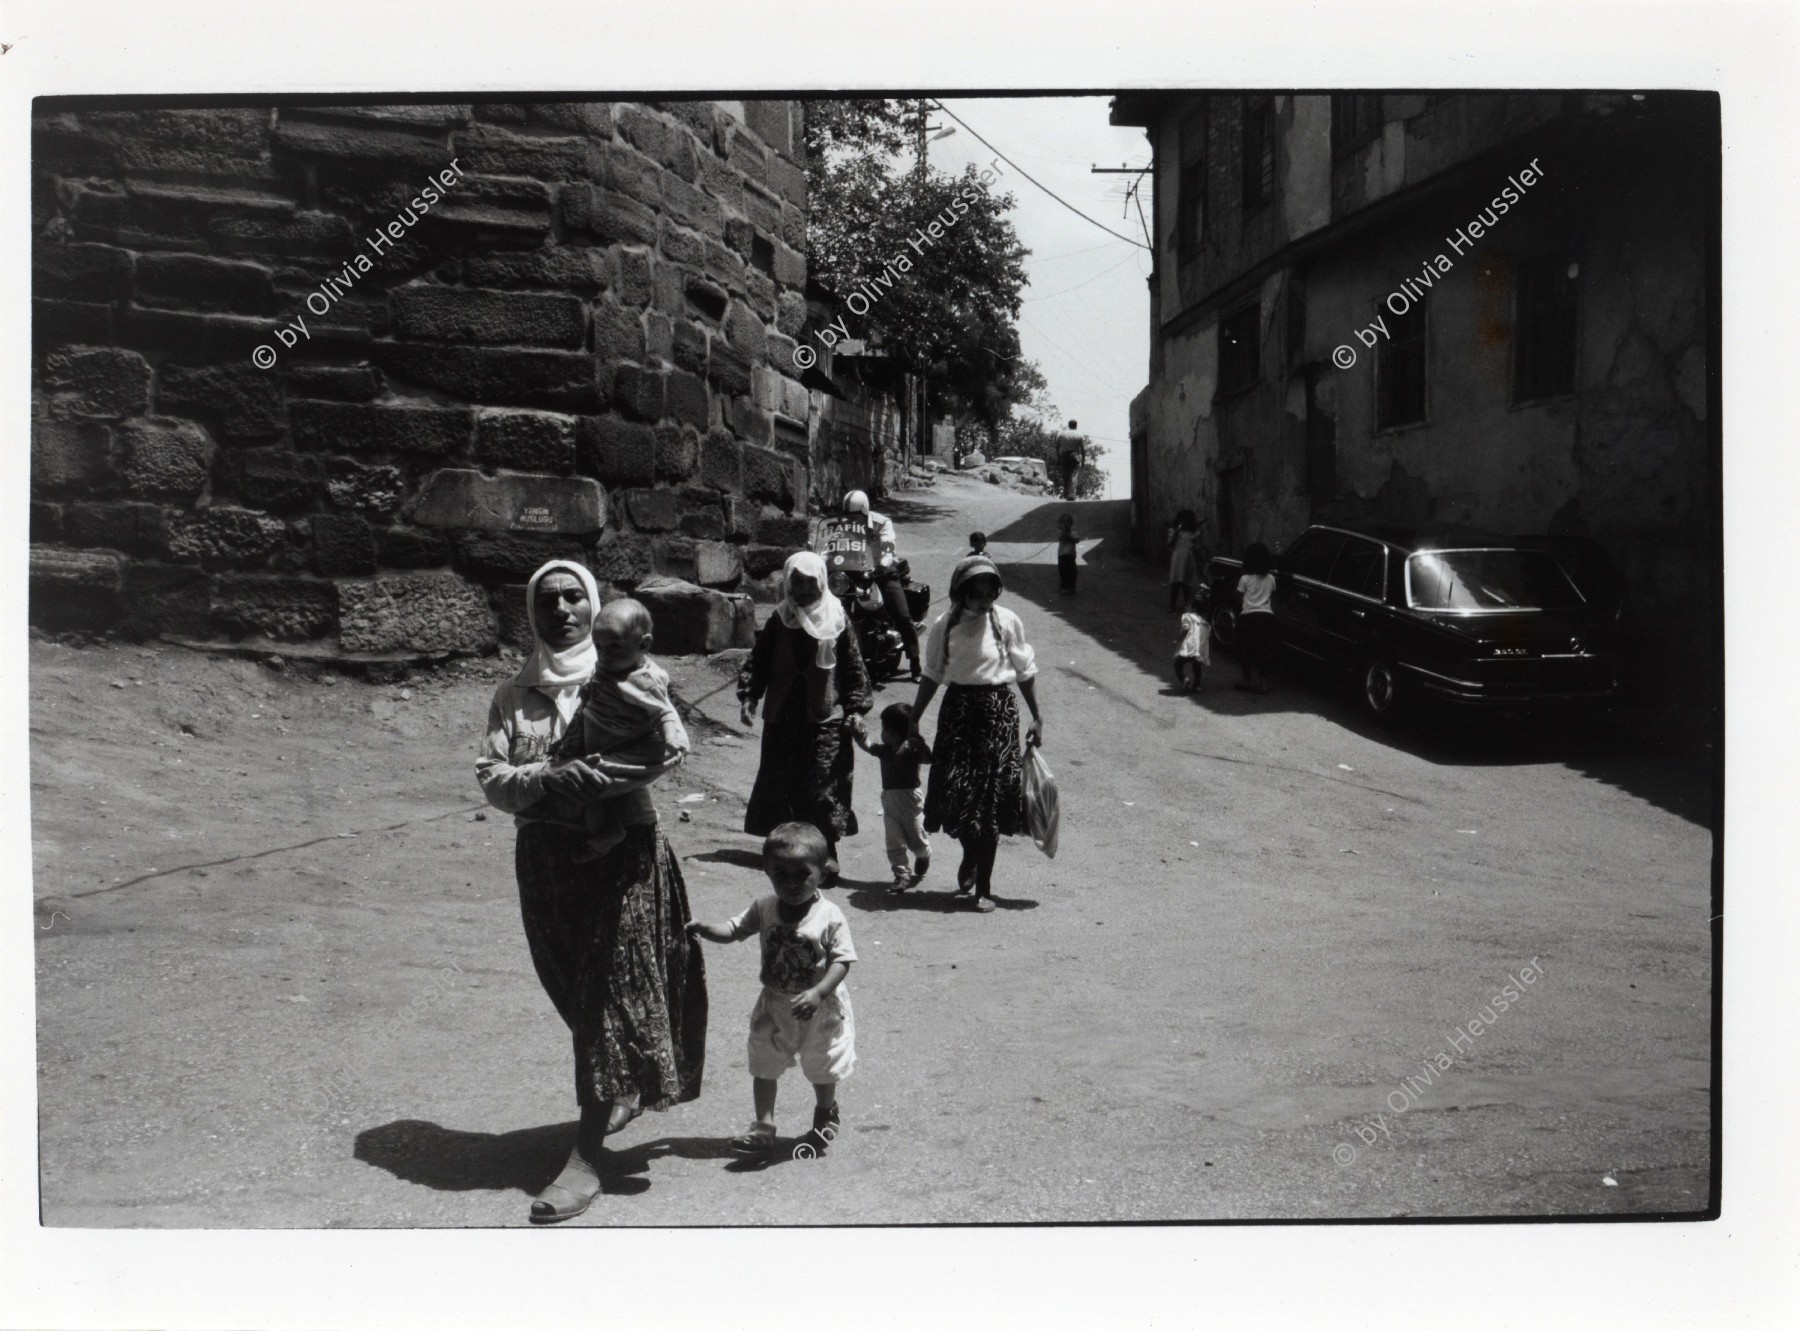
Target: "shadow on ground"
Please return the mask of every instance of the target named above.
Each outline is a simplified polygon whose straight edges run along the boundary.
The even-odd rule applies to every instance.
[[[1398,722],[1379,723],[1362,712],[1347,679],[1299,658],[1286,656],[1273,673],[1269,695],[1241,693],[1232,687],[1240,675],[1231,653],[1216,648],[1199,690],[1187,696],[1189,704],[1219,716],[1282,711],[1317,715],[1356,734],[1443,766],[1524,765],[1558,762],[1696,824],[1717,829],[1718,753],[1716,712],[1704,706],[1633,700],[1617,708],[1610,718],[1562,714],[1466,716],[1424,707]],[[1009,596],[1032,603],[1035,613],[1053,615],[1163,682],[1164,695],[1171,689],[1178,616],[1168,610],[1163,570],[1138,558],[1129,551],[1129,501],[1044,502],[989,536],[990,544],[1014,546],[1055,541],[1060,516],[1071,512],[1084,550],[1076,595],[1062,595],[1053,556],[1034,551],[996,551]],[[1103,664],[1044,662],[1164,726],[1168,713],[1116,688]]]
[[[498,1134],[462,1131],[419,1120],[398,1120],[357,1134],[353,1156],[402,1180],[442,1191],[513,1190],[533,1197],[555,1179],[574,1144],[577,1126],[574,1121]],[[655,1158],[672,1155],[695,1160],[736,1159],[725,1138],[664,1137],[615,1148],[610,1137],[599,1164],[604,1192],[612,1194],[641,1193],[651,1185],[644,1175]]]

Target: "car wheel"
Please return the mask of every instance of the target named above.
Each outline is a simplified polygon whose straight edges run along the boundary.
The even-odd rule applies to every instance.
[[[1221,606],[1214,613],[1212,625],[1212,638],[1220,646],[1226,650],[1235,652],[1238,640],[1237,627],[1238,612],[1230,607]]]
[[[1399,680],[1392,662],[1385,657],[1375,656],[1365,661],[1360,672],[1359,680],[1361,701],[1367,713],[1378,719],[1391,719],[1399,710],[1401,699]]]

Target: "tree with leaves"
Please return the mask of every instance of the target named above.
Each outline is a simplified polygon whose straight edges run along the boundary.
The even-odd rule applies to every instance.
[[[1023,365],[1016,326],[1028,255],[1007,216],[1015,204],[1011,194],[995,194],[972,166],[958,176],[905,164],[906,114],[903,102],[864,99],[808,102],[804,139],[809,191],[809,264],[813,278],[839,301],[838,316],[854,337],[866,337],[928,382],[931,408],[998,426],[1022,395],[1016,384]]]

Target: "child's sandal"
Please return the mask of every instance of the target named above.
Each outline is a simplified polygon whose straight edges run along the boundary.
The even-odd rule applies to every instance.
[[[731,1139],[729,1143],[730,1148],[738,1154],[753,1155],[765,1154],[773,1148],[776,1140],[776,1131],[774,1125],[757,1122],[743,1133]]]

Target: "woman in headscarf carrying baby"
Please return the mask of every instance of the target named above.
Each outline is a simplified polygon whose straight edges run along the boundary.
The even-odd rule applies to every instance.
[[[862,719],[872,705],[867,673],[841,601],[830,592],[824,558],[813,552],[799,552],[787,560],[782,573],[783,596],[764,625],[739,676],[738,691],[743,725],[752,726],[758,705],[764,704],[764,725],[759,768],[746,811],[744,831],[763,837],[788,820],[811,823],[824,835],[835,859],[836,841],[859,830],[851,805],[854,764],[853,735],[862,731]]]
[[[476,772],[489,804],[517,816],[515,863],[525,934],[539,979],[572,1034],[580,1124],[574,1148],[559,1176],[531,1203],[530,1221],[545,1224],[581,1214],[600,1192],[598,1165],[601,1140],[647,1108],[658,1111],[699,1096],[703,1065],[707,1003],[701,952],[685,933],[691,915],[680,867],[658,824],[647,787],[675,762],[629,767],[597,758],[554,760],[549,751],[578,715],[581,691],[599,663],[593,634],[600,598],[593,575],[579,564],[557,560],[540,567],[527,585],[527,608],[535,645],[518,673],[494,692]],[[582,812],[597,801],[610,801],[625,838],[595,858]]]

